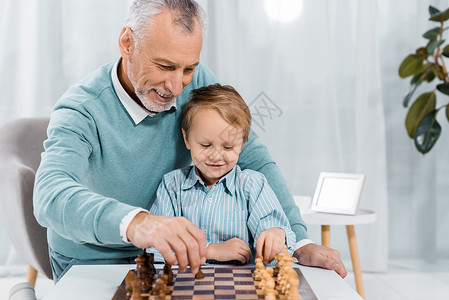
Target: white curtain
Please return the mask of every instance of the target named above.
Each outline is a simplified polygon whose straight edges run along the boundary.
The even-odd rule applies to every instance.
[[[429,15],[428,9],[429,4],[443,11],[449,7],[449,1],[410,1],[406,0],[390,1],[381,1],[379,6],[381,46],[382,94],[384,98],[386,123],[389,209],[389,252],[391,258],[420,258],[428,262],[435,262],[439,259],[449,259],[449,175],[449,122],[441,112],[438,117],[438,121],[441,125],[442,131],[440,138],[432,150],[427,154],[423,156],[414,149],[413,140],[409,139],[406,133],[404,123],[407,110],[403,108],[401,102],[410,87],[409,80],[398,79],[398,67],[403,59],[420,47],[424,47],[428,42],[422,37],[423,33],[439,25],[439,23],[428,21]],[[435,88],[435,83],[418,87],[414,98]],[[449,103],[449,97],[437,92],[437,107]],[[449,37],[445,31],[446,46]]]
[[[33,116],[48,116],[51,112],[52,106],[68,87],[102,64],[117,58],[119,54],[117,43],[119,34],[127,16],[127,2],[118,0],[113,1],[63,0],[43,0],[39,1],[29,0],[0,0],[0,97],[1,105],[0,120],[2,124],[14,118]]]
[[[312,196],[320,171],[365,173],[367,177],[359,207],[376,211],[378,218],[376,223],[356,227],[362,270],[383,271],[387,269],[388,258],[438,259],[447,257],[449,242],[447,238],[449,225],[448,178],[449,165],[447,151],[449,146],[447,121],[442,118],[442,136],[432,151],[425,156],[418,154],[404,129],[405,110],[402,106],[402,98],[408,88],[408,82],[397,77],[397,69],[402,59],[423,43],[421,34],[432,27],[427,20],[429,3],[444,10],[449,6],[448,1],[328,0],[302,1],[301,14],[288,22],[275,21],[268,14],[283,16],[282,11],[271,8],[267,11],[264,0],[201,0],[201,4],[209,15],[207,36],[203,48],[202,59],[215,73],[221,82],[235,86],[252,109],[255,131],[268,147],[281,169],[293,194]],[[97,67],[118,57],[117,39],[126,17],[127,1],[23,0],[0,0],[0,125],[14,118],[29,116],[48,116],[55,102],[69,86]],[[343,227],[333,226],[331,246],[340,250],[345,260],[349,258],[346,234]],[[319,229],[311,226],[309,231],[315,242],[320,243]],[[260,103],[268,103],[273,110],[255,111]],[[3,242],[0,246],[0,255],[7,256],[9,245]],[[295,12],[296,3],[288,11]],[[1,264],[7,257],[0,257]],[[0,228],[1,237],[6,235]]]

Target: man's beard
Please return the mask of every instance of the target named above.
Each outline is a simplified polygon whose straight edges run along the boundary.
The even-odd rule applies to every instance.
[[[148,111],[156,113],[164,111],[168,109],[175,104],[176,98],[169,92],[161,91],[154,87],[149,87],[144,90],[139,88],[138,87],[133,75],[132,70],[128,64],[128,76],[137,96],[141,103]],[[172,99],[166,103],[159,103],[155,100],[153,101],[149,100],[148,95],[151,91],[152,89],[157,93],[165,95],[171,95]]]
[[[133,81],[131,81],[135,89],[136,94],[138,98],[144,107],[151,112],[160,112],[164,111],[168,109],[175,104],[177,98],[172,96],[172,98],[169,102],[165,103],[161,103],[154,101],[149,100],[148,95],[151,91],[152,90],[158,91],[156,88],[150,87],[146,90],[136,89],[135,85]]]

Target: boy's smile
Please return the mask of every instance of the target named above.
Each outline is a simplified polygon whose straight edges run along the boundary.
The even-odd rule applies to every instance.
[[[243,131],[227,123],[216,110],[206,108],[198,111],[195,115],[188,133],[188,138],[183,130],[183,133],[186,146],[191,152],[192,160],[197,169],[200,176],[206,184],[210,187],[216,183],[231,170],[236,164],[243,146]]]

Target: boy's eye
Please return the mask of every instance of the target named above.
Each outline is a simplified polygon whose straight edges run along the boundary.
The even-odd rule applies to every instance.
[[[210,147],[210,144],[200,144],[203,148],[207,148]]]
[[[233,146],[224,146],[224,149],[227,150],[231,150],[235,147]]]

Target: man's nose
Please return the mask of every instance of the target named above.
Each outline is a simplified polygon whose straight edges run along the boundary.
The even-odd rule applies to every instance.
[[[170,77],[166,80],[166,88],[176,97],[180,95],[184,86],[183,83],[183,73],[181,72],[173,72]]]

